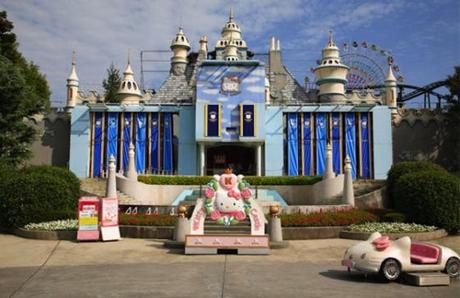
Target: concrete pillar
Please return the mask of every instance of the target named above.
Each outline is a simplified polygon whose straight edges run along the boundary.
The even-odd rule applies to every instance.
[[[258,176],[262,176],[262,145],[258,144],[256,148],[256,175]]]
[[[180,205],[177,210],[178,216],[177,221],[175,227],[174,236],[174,240],[178,242],[185,242],[185,236],[190,233],[190,223],[186,216],[186,210],[187,210],[186,206]]]
[[[276,206],[270,206],[270,213],[271,215],[268,222],[268,226],[269,238],[271,242],[281,242],[283,241],[282,230],[281,222],[280,218],[276,217],[279,211],[279,206],[275,205]]]
[[[345,161],[344,172],[344,177],[343,198],[343,203],[346,204],[353,206],[355,205],[354,191],[353,186],[353,180],[351,170],[351,162],[349,156],[347,156]]]
[[[205,145],[201,143],[199,145],[199,149],[200,159],[199,157],[200,163],[200,168],[199,166],[200,171],[199,175],[204,176],[205,174]]]
[[[132,180],[137,181],[137,174],[135,166],[135,155],[134,146],[131,142],[130,144],[129,149],[128,169],[126,176],[128,179]]]
[[[116,183],[116,176],[115,174],[116,170],[115,163],[115,159],[113,155],[111,155],[109,161],[108,171],[108,175],[106,193],[106,197],[111,198],[116,198],[117,196]]]
[[[332,147],[330,143],[327,144],[326,161],[326,169],[323,175],[323,180],[333,178],[335,177],[335,173],[333,172],[332,155]]]

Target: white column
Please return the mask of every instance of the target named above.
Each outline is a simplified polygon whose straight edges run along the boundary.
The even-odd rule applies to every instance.
[[[353,186],[353,181],[351,171],[351,162],[349,156],[347,156],[345,162],[344,173],[344,177],[343,198],[343,203],[346,204],[353,206],[355,205],[354,191]]]
[[[262,145],[258,144],[256,148],[256,175],[258,176],[262,176]]]
[[[108,175],[106,193],[106,197],[111,198],[115,198],[117,197],[116,186],[116,178],[115,173],[116,169],[115,164],[115,159],[113,155],[111,155],[109,160],[109,164]]]
[[[335,177],[335,173],[333,172],[332,157],[332,147],[330,143],[327,144],[326,163],[326,170],[323,175],[323,180],[333,178]]]
[[[200,171],[200,175],[203,176],[205,175],[205,145],[201,143],[199,145],[200,163],[200,168],[199,166]]]
[[[130,142],[129,151],[128,170],[126,176],[128,179],[137,181],[137,172],[135,166],[135,153],[134,149],[135,149],[134,145],[131,143]]]

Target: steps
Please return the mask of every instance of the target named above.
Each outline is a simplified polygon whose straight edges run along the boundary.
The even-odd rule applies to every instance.
[[[206,220],[204,226],[204,233],[207,234],[224,235],[239,234],[243,234],[247,235],[251,234],[251,226],[249,221],[248,220],[242,221],[235,225],[226,226],[224,225],[220,225],[215,222],[211,220]]]
[[[106,191],[106,183],[107,183],[106,179],[98,178],[87,178],[81,180],[81,184],[80,188],[86,195],[90,196],[94,196],[105,197]],[[117,196],[119,200],[119,204],[135,204],[137,200],[117,190]]]

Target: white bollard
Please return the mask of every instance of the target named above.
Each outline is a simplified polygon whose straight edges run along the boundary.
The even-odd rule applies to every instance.
[[[185,242],[185,236],[190,233],[190,223],[186,216],[185,215],[187,209],[186,206],[180,205],[177,210],[178,214],[177,222],[176,222],[174,234],[174,240],[178,242]]]
[[[116,181],[116,176],[115,172],[116,170],[115,163],[115,159],[113,155],[111,155],[109,161],[108,171],[108,175],[106,193],[106,197],[111,198],[117,198]]]
[[[353,180],[351,170],[351,164],[349,156],[347,156],[345,161],[344,172],[344,177],[343,198],[343,202],[344,204],[348,204],[352,206],[355,206],[355,202],[353,184]]]
[[[135,155],[134,146],[131,142],[130,144],[129,149],[128,169],[126,176],[128,179],[132,180],[137,181],[137,174],[135,164]]]
[[[283,241],[282,230],[281,222],[280,218],[276,217],[279,211],[279,206],[275,205],[274,206],[270,206],[270,217],[268,223],[269,238],[271,242],[281,242]]]
[[[323,177],[322,179],[324,180],[332,178],[335,178],[335,174],[333,171],[332,151],[332,147],[330,143],[327,144],[326,161],[326,169],[324,173],[323,172]]]

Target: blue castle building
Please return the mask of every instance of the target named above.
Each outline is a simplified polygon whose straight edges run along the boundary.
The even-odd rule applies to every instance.
[[[325,169],[327,143],[332,147],[334,173],[343,173],[344,158],[350,156],[353,178],[384,179],[392,163],[391,113],[396,107],[396,80],[389,66],[384,91],[377,95],[372,93],[362,94],[356,90],[345,90],[346,79],[349,68],[341,62],[339,50],[331,34],[315,70],[317,87],[308,90],[297,82],[282,62],[280,43],[272,38],[266,63],[256,59],[244,40],[232,12],[213,51],[208,51],[207,37],[200,38],[199,52],[190,52],[190,43],[181,27],[171,43],[171,73],[156,92],[143,92],[135,80],[129,59],[118,93],[120,104],[110,104],[92,95],[86,96],[80,92],[75,60],[67,84],[67,108],[71,116],[70,168],[78,177],[106,177],[109,157],[114,155],[118,172],[127,171],[128,153],[131,142],[135,148],[137,173],[183,175],[210,175],[230,166],[239,174],[277,176],[284,175],[322,175]]]

